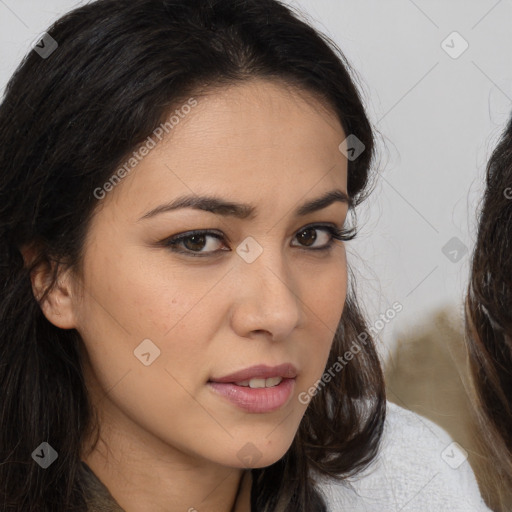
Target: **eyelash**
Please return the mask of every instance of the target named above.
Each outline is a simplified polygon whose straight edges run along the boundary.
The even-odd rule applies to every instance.
[[[223,236],[209,230],[198,230],[196,231],[191,231],[168,238],[161,242],[165,247],[169,247],[173,251],[193,257],[205,257],[224,252],[228,252],[221,249],[216,251],[211,251],[202,253],[189,250],[177,249],[178,244],[194,236],[202,235],[211,236],[220,240],[224,240]],[[304,246],[303,250],[310,251],[323,251],[327,252],[333,248],[335,240],[348,241],[354,239],[356,234],[354,229],[348,230],[344,229],[340,229],[333,225],[322,225],[317,224],[306,226],[300,229],[296,235],[311,229],[327,231],[331,236],[329,242],[325,245],[319,248],[308,248]]]

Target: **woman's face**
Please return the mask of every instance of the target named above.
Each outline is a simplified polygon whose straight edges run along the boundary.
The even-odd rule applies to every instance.
[[[291,444],[307,406],[297,397],[321,378],[346,298],[346,258],[343,242],[334,240],[331,250],[316,250],[329,245],[330,235],[326,225],[342,228],[349,207],[342,199],[303,215],[296,213],[302,206],[335,190],[347,194],[347,161],[338,148],[346,136],[338,120],[307,95],[299,96],[277,83],[254,81],[197,98],[197,103],[166,136],[121,182],[101,198],[85,244],[83,296],[76,290],[71,303],[73,322],[84,341],[85,373],[93,403],[99,409],[102,428],[130,438],[130,447],[161,460],[205,460],[230,467],[264,467],[281,458]],[[205,196],[255,209],[252,215],[234,215],[239,209],[222,207],[215,212],[189,207],[169,209],[162,208],[187,195],[196,201]],[[263,373],[259,369],[227,380],[240,382],[255,378],[248,386],[217,382],[223,377],[261,364],[267,367],[292,364],[296,372],[286,374],[282,368]],[[164,241],[194,230],[211,230],[213,234],[191,237],[173,245]],[[263,382],[257,377],[287,377]],[[264,383],[275,388],[257,388]],[[317,223],[316,229],[303,229]]]

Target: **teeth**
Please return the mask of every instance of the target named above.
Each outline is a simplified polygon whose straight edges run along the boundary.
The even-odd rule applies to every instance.
[[[266,387],[266,381],[267,380],[263,379],[254,378],[249,381],[249,387],[254,388],[262,388]]]
[[[279,384],[282,380],[282,378],[280,377],[272,377],[274,378],[270,378],[266,379],[265,384],[266,387],[273,387]]]
[[[273,387],[279,384],[283,379],[280,377],[274,377],[265,379],[254,378],[249,380],[241,381],[235,383],[236,385],[241,386],[253,388],[258,388]]]

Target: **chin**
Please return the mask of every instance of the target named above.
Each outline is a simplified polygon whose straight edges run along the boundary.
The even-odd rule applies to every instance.
[[[288,436],[277,439],[273,436],[271,440],[268,434],[273,431],[270,429],[267,434],[260,436],[248,436],[241,440],[234,441],[231,448],[234,444],[241,447],[234,452],[229,453],[229,459],[223,462],[230,466],[243,469],[253,469],[267,467],[279,461],[286,453],[289,449],[294,439],[295,431]]]

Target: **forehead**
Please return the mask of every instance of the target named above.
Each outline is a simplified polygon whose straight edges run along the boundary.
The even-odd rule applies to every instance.
[[[288,197],[288,201],[298,200],[335,187],[346,191],[347,161],[338,148],[345,136],[339,120],[335,114],[324,106],[311,94],[293,89],[282,84],[260,80],[216,90],[194,98],[197,102],[193,108],[180,111],[179,120],[160,142],[137,165],[110,194],[118,206],[126,208],[134,217],[159,203],[183,194],[215,194],[242,197],[253,203],[266,199],[268,205],[278,205]]]

